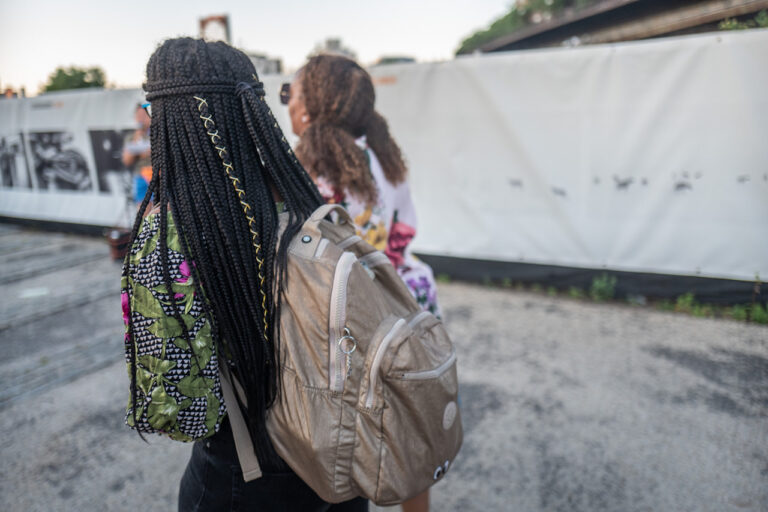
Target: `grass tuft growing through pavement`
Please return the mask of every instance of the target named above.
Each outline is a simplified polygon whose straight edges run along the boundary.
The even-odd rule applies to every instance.
[[[768,306],[756,300],[751,304],[739,304],[724,306],[699,302],[691,291],[676,297],[672,300],[668,298],[652,301],[643,296],[636,295],[626,297],[626,302],[634,306],[644,306],[649,305],[660,311],[673,312],[701,318],[725,318],[743,322],[750,322],[763,325],[768,325]],[[550,297],[564,296],[576,300],[585,300],[590,299],[596,302],[607,302],[616,301],[617,297],[616,291],[618,282],[617,277],[606,273],[594,277],[588,291],[574,286],[563,289],[534,282],[527,285],[522,282],[516,282],[509,278],[494,280],[487,276],[482,281],[483,285],[491,287],[497,287],[520,292],[527,291],[540,294],[545,294]],[[439,274],[436,279],[440,283],[451,283],[451,277],[446,274]]]

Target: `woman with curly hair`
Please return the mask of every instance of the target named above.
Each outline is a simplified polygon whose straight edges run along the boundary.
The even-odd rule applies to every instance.
[[[416,232],[416,215],[406,177],[407,171],[400,149],[390,134],[386,121],[375,109],[375,92],[370,75],[353,60],[338,55],[320,55],[311,58],[298,72],[283,100],[288,105],[293,132],[300,137],[295,153],[312,177],[326,201],[343,205],[355,221],[360,235],[369,243],[386,254],[423,309],[439,315],[434,278],[431,268],[411,254],[408,247]]]
[[[298,71],[294,80],[280,99],[288,105],[293,132],[300,137],[295,153],[312,177],[326,202],[344,205],[355,222],[359,235],[372,245],[385,253],[422,308],[439,316],[435,282],[431,268],[410,253],[407,247],[416,233],[416,215],[406,177],[407,169],[398,146],[390,134],[386,120],[374,109],[375,93],[370,75],[353,60],[338,55],[319,55],[309,59],[308,63]],[[427,491],[403,504],[404,512],[428,511],[430,495]]]

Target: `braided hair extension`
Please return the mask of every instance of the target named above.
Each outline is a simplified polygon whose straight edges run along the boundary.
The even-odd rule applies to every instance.
[[[346,191],[370,205],[377,200],[377,189],[371,173],[360,171],[369,167],[366,155],[355,143],[356,138],[366,134],[367,142],[376,154],[382,166],[386,179],[394,185],[405,181],[407,170],[400,149],[391,136],[386,121],[374,108],[375,92],[370,75],[353,60],[339,55],[319,55],[311,58],[296,76],[302,87],[304,101],[311,123],[302,135],[296,151],[302,164],[314,174],[325,178],[338,190]]]
[[[242,407],[260,462],[277,468],[280,464],[266,431],[266,412],[277,396],[280,376],[279,355],[280,347],[279,314],[284,284],[288,242],[300,229],[303,223],[323,201],[309,177],[291,151],[264,98],[264,91],[248,56],[222,42],[211,43],[189,38],[165,40],[150,58],[147,67],[146,98],[152,102],[151,144],[153,173],[148,192],[139,209],[130,239],[136,240],[151,194],[159,207],[161,269],[173,315],[182,327],[182,335],[192,350],[191,337],[174,296],[167,252],[168,213],[173,217],[185,259],[189,262],[195,292],[201,295],[221,364],[227,364],[244,388],[247,407]],[[284,203],[289,219],[283,236],[278,240],[278,213],[274,202],[277,195]],[[135,348],[130,355],[132,403],[137,403]],[[128,342],[133,343],[133,330],[129,317]],[[131,269],[127,263],[122,271],[125,277]]]

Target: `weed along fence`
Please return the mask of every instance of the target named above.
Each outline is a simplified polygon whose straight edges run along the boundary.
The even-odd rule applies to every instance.
[[[768,73],[765,63],[768,30],[749,30],[570,49],[550,49],[462,57],[448,62],[383,66],[370,69],[377,86],[377,103],[402,148],[410,168],[410,182],[421,223],[413,246],[437,271],[454,277],[505,282],[536,282],[562,289],[590,289],[595,278],[609,279],[616,295],[676,296],[690,291],[700,301],[750,302],[756,289],[764,301],[768,288],[757,281],[768,276],[768,99],[764,91]],[[1,217],[94,226],[125,225],[131,212],[124,198],[128,175],[119,160],[124,134],[133,128],[132,109],[144,97],[140,90],[62,92],[28,99],[0,101],[0,213]],[[264,77],[268,100],[286,133],[291,133],[286,110],[277,100],[282,76]]]

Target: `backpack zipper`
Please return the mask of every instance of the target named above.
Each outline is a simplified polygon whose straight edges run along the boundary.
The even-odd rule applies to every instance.
[[[428,311],[422,311],[412,318],[408,326],[413,327],[427,317],[432,315],[433,314]]]
[[[382,340],[377,349],[371,365],[369,377],[369,386],[365,406],[367,408],[371,408],[373,404],[375,386],[378,378],[379,369],[386,350],[399,332],[406,324],[405,319],[400,318],[394,325]]]
[[[333,391],[342,391],[345,379],[342,370],[344,366],[343,361],[345,357],[339,346],[339,340],[343,335],[342,333],[346,319],[347,284],[352,267],[357,259],[353,252],[344,252],[337,263],[331,293],[329,328],[329,388]]]
[[[439,377],[455,363],[457,356],[454,348],[447,360],[434,369],[415,372],[402,373],[399,378],[403,380],[427,380],[437,378]]]

